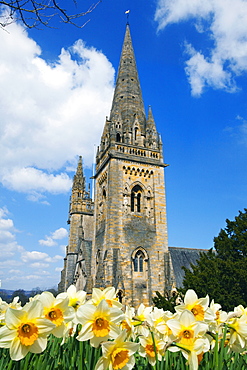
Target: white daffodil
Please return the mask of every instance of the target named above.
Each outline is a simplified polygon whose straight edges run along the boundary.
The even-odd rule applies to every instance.
[[[98,361],[96,365],[95,370],[105,370],[107,369],[112,370],[130,370],[134,367],[135,363],[134,354],[139,348],[139,344],[131,342],[125,342],[126,336],[126,332],[124,331],[119,334],[119,335],[114,341],[102,343],[102,357]]]
[[[43,311],[42,303],[38,301],[28,302],[21,310],[14,309],[9,307],[6,312],[6,325],[0,328],[0,348],[10,348],[10,358],[17,361],[25,357],[28,352],[37,353],[41,353],[46,348],[47,342],[47,337],[51,332],[55,326],[52,322],[44,318],[41,318]]]
[[[63,299],[67,297],[69,298],[69,306],[71,306],[76,310],[77,310],[79,306],[83,305],[86,301],[86,297],[87,293],[85,291],[81,290],[77,291],[75,285],[70,285],[66,292],[58,294],[56,298],[58,299],[62,298]]]
[[[161,340],[157,334],[153,333],[153,337],[149,331],[149,333],[146,337],[140,336],[139,340],[141,345],[139,352],[140,356],[145,357],[147,357],[149,362],[152,366],[154,366],[156,362],[156,356],[159,362],[160,361],[161,361],[164,354],[164,351],[165,343],[162,339]]]
[[[19,300],[19,296],[15,296],[17,297],[14,297],[11,303],[9,303],[9,307],[16,309],[20,309],[22,308],[21,306],[21,302]]]
[[[171,319],[166,322],[168,326],[171,330],[173,334],[176,338],[175,341],[184,345],[188,345],[192,344],[197,337],[200,337],[204,335],[208,329],[208,325],[204,323],[196,321],[196,320],[195,316],[190,312],[192,311],[184,310],[181,314],[177,319]]]
[[[229,345],[237,352],[242,352],[246,345],[247,335],[247,315],[243,315],[239,318],[234,318],[230,319],[227,323],[227,325],[230,329],[230,336]]]
[[[79,322],[82,326],[79,334],[77,338],[79,341],[83,341],[90,340],[90,344],[94,347],[98,347],[101,342],[110,339],[116,338],[119,334],[119,327],[121,323],[125,318],[123,312],[119,309],[115,307],[110,307],[108,303],[104,299],[97,306],[90,304],[86,304],[78,308],[77,313],[77,318]]]
[[[104,289],[103,290],[98,288],[93,288],[91,301],[90,299],[89,301],[87,302],[96,306],[103,300],[105,300],[108,304],[111,307],[115,307],[122,308],[122,304],[119,302],[117,297],[116,296],[116,291],[114,287],[108,287]]]
[[[222,311],[221,306],[220,304],[214,303],[214,300],[212,300],[212,302],[210,304],[210,308],[214,314],[215,315],[215,319],[211,322],[209,324],[209,331],[216,333],[222,334],[223,325],[227,320],[227,313],[224,311]]]
[[[156,331],[164,336],[164,340],[168,341],[169,340],[171,335],[172,335],[171,329],[167,326],[167,321],[171,319],[171,318],[175,318],[174,314],[168,311],[164,311],[163,309],[159,309],[155,306],[149,315],[148,314],[146,320],[149,325],[153,331]]]
[[[133,339],[135,339],[135,335],[134,331],[135,331],[134,323],[133,319],[135,315],[135,309],[132,307],[126,306],[124,319],[121,323],[121,329],[126,330],[127,335],[128,339],[130,337]]]
[[[175,307],[176,312],[181,312],[186,309],[192,312],[196,319],[196,320],[201,321],[213,321],[215,317],[214,313],[212,311],[209,307],[209,299],[208,295],[204,298],[199,299],[197,295],[194,290],[190,289],[186,292],[184,299],[184,305],[179,305]]]
[[[6,311],[9,306],[7,302],[3,301],[0,297],[0,326],[1,326],[5,324],[5,315]]]
[[[70,329],[75,326],[74,324],[78,324],[76,313],[77,309],[82,305],[86,303],[86,297],[87,293],[86,292],[82,290],[76,291],[76,287],[74,285],[70,285],[66,292],[58,294],[57,299],[64,299],[68,297],[69,299],[69,306],[73,307],[75,312],[75,315],[73,321],[73,325],[69,327],[71,328]],[[67,325],[66,325],[67,327],[69,326]],[[71,330],[68,331],[71,332]]]
[[[53,335],[59,338],[63,337],[64,331],[66,331],[66,323],[73,320],[75,316],[74,308],[69,305],[69,297],[61,298],[55,298],[51,292],[45,291],[40,295],[38,300],[42,302],[44,308],[43,311],[43,316],[55,324],[55,328],[52,332]]]
[[[137,335],[141,335],[145,336],[148,335],[149,331],[148,327],[147,327],[146,323],[152,311],[153,307],[147,307],[143,304],[141,303],[138,308],[135,316],[133,319],[133,323],[135,327],[135,334]]]
[[[187,344],[176,343],[176,346],[172,347],[169,347],[168,350],[172,352],[176,352],[180,350],[185,358],[187,359],[189,367],[190,370],[197,370],[198,368],[199,363],[202,358],[204,353],[208,351],[209,351],[209,346],[210,348],[209,341],[205,338],[200,338],[192,340],[189,344]]]

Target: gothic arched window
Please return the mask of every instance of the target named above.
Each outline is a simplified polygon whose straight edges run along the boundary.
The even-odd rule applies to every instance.
[[[134,267],[134,272],[143,272],[144,258],[145,258],[144,253],[140,250],[138,250],[135,254],[133,261]]]
[[[132,190],[131,193],[131,212],[141,212],[141,203],[142,193],[142,189],[139,185],[135,185]]]
[[[119,133],[117,133],[116,136],[116,142],[120,142],[121,141],[121,137]]]

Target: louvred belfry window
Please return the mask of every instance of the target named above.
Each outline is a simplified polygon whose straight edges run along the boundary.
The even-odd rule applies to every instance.
[[[142,193],[142,189],[139,185],[135,185],[137,186],[134,186],[131,192],[131,212],[141,212],[141,203]]]

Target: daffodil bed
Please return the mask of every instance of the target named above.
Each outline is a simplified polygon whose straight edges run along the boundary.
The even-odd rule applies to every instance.
[[[56,298],[49,292],[45,292],[32,298],[23,308],[16,298],[10,305],[0,300],[0,370],[59,370],[117,370],[144,369],[167,370],[225,369],[240,370],[247,368],[247,356],[245,352],[247,348],[247,309],[241,306],[236,306],[232,312],[224,312],[219,304],[209,301],[209,297],[199,298],[193,290],[188,290],[184,297],[184,301],[179,303],[175,308],[175,313],[152,307],[145,307],[142,303],[137,310],[128,306],[123,307],[116,297],[115,289],[111,287],[102,290],[94,288],[91,299],[86,301],[86,291],[77,291],[73,285],[68,288],[67,292],[59,294]]]

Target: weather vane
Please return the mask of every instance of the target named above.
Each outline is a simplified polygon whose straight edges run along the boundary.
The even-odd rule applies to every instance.
[[[125,13],[127,17],[127,24],[128,22],[130,10],[126,10],[128,11],[125,11]]]

